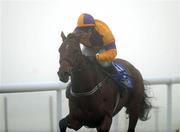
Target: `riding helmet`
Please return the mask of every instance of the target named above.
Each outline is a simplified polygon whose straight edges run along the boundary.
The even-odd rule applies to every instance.
[[[78,19],[77,26],[80,27],[95,27],[95,19],[93,18],[94,17],[89,14],[84,13],[80,15]]]

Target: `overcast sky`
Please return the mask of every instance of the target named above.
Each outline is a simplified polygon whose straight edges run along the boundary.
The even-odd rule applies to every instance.
[[[110,27],[115,37],[118,50],[118,55],[117,57],[125,59],[129,61],[139,69],[145,78],[174,77],[179,76],[180,72],[179,51],[180,53],[179,38],[179,13],[180,13],[178,1],[172,0],[113,0],[109,1],[99,0],[91,0],[87,1],[79,0],[60,0],[62,1],[54,0],[51,1],[47,0],[3,0],[1,3],[1,43],[0,45],[2,50],[1,57],[1,78],[2,82],[22,82],[45,81],[54,81],[58,80],[56,73],[59,66],[58,62],[59,58],[59,54],[57,51],[61,43],[60,33],[62,30],[67,34],[73,31],[76,26],[78,16],[82,13],[88,13],[93,15],[94,17],[103,21]]]

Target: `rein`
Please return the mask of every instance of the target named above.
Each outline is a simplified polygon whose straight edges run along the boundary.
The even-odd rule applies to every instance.
[[[89,96],[95,94],[98,90],[102,88],[103,84],[108,78],[107,77],[105,78],[101,81],[91,90],[87,92],[80,92],[76,93],[78,92],[73,92],[72,90],[72,86],[70,89],[70,94],[75,97]]]

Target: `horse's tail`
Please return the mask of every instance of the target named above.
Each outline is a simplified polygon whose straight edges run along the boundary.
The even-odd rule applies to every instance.
[[[145,86],[144,90],[144,94],[141,104],[142,108],[141,106],[139,117],[140,120],[145,121],[149,119],[149,115],[148,117],[150,111],[152,107],[151,102],[150,103],[149,99],[152,98],[147,95],[148,86],[148,82],[146,81],[144,81],[144,88]]]

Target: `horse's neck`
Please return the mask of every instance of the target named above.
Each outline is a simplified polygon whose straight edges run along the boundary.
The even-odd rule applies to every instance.
[[[76,92],[86,92],[93,89],[96,84],[97,84],[100,79],[100,75],[99,75],[100,73],[96,70],[94,66],[90,67],[89,64],[87,64],[86,60],[85,63],[84,63],[79,67],[82,67],[78,70],[77,70],[74,72],[73,73],[71,77],[71,79],[73,87],[73,91]]]

